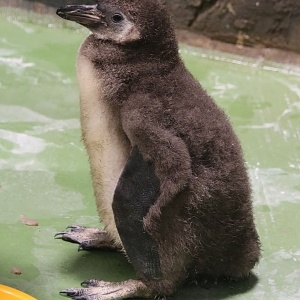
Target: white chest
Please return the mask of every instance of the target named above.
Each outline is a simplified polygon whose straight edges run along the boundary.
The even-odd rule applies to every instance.
[[[114,112],[110,106],[105,100],[104,93],[104,87],[100,77],[89,60],[79,55],[77,69],[77,73],[80,90],[80,108],[82,135],[85,146],[88,152],[98,213],[107,230],[115,240],[117,244],[121,243],[116,227],[112,207],[113,196],[119,178],[129,155],[130,145],[120,125],[118,116],[114,115]]]

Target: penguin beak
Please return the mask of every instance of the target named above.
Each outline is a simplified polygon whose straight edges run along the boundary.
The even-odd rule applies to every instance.
[[[97,9],[97,5],[66,5],[68,6],[61,7],[56,11],[57,15],[64,19],[77,22],[78,23],[82,25],[87,27],[91,27],[97,24],[102,23],[101,18],[105,16]]]

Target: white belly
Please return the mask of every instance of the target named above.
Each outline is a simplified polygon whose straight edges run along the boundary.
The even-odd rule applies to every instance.
[[[88,152],[95,194],[98,213],[107,230],[118,245],[122,244],[116,226],[112,206],[114,192],[119,178],[129,155],[130,145],[120,125],[118,116],[115,116],[111,108],[106,102],[103,96],[103,84],[96,74],[93,66],[89,60],[79,55],[77,69],[77,73],[80,90],[80,108],[82,135],[85,146]]]

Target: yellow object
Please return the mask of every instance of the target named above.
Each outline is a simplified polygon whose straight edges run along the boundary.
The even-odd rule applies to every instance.
[[[20,291],[7,286],[3,285],[0,284],[0,299],[3,300],[38,300],[26,294]]]

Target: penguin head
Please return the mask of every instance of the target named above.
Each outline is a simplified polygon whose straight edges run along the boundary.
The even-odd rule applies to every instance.
[[[129,43],[142,40],[151,40],[156,41],[159,36],[166,38],[168,34],[174,35],[169,16],[164,6],[160,0],[100,0],[94,5],[69,5],[62,7],[57,10],[57,14],[61,17],[67,20],[74,21],[88,28],[98,39],[111,41],[116,43],[123,44]]]

